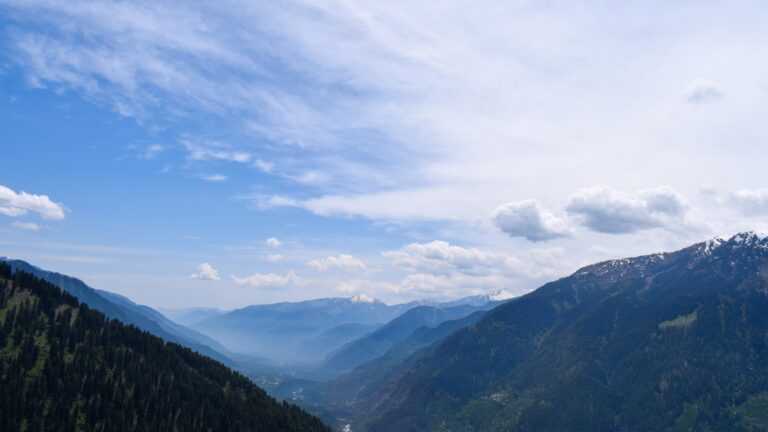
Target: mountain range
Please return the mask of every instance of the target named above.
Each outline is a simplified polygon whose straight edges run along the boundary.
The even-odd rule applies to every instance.
[[[194,331],[124,297],[92,289],[76,279],[42,270],[20,261],[5,260],[13,270],[27,270],[62,288],[109,317],[210,355],[222,357],[278,397],[292,400],[343,431],[694,431],[766,431],[768,427],[768,236],[748,231],[730,237],[712,239],[677,251],[602,262],[579,269],[571,275],[549,283],[521,297],[511,298],[506,291],[444,303],[424,301],[391,306],[365,296],[252,306],[228,312],[201,309],[166,313],[193,326]],[[303,360],[306,371],[297,374],[279,363]],[[274,362],[273,368],[252,366],[254,358],[263,363]]]
[[[703,242],[681,250],[594,264],[495,308],[475,323],[460,329],[406,361],[409,366],[398,368],[361,400],[357,400],[349,427],[355,431],[617,431],[764,430],[768,424],[768,237],[750,232]]]
[[[407,311],[369,334],[351,341],[332,353],[323,361],[322,366],[335,371],[347,371],[383,355],[396,344],[411,336],[416,329],[436,327],[446,321],[459,319],[478,311],[491,309],[500,303],[493,301],[482,303],[474,299],[470,302],[478,305],[469,304],[445,307],[435,306],[417,306]]]
[[[225,313],[219,313],[190,325],[193,329],[219,342],[229,351],[258,357],[276,364],[293,363],[314,365],[324,360],[328,370],[346,370],[383,353],[388,347],[370,347],[370,354],[358,354],[359,360],[352,360],[349,351],[360,345],[348,345],[370,334],[373,338],[393,330],[394,323],[381,333],[375,333],[378,328],[420,306],[433,311],[432,319],[422,315],[423,322],[413,322],[403,336],[419,326],[431,322],[436,325],[443,320],[466,315],[494,303],[491,297],[508,298],[508,293],[495,293],[490,295],[469,297],[444,304],[425,300],[393,305],[362,295],[349,298],[328,298],[305,301],[250,306]],[[337,350],[348,350],[335,358],[326,358]]]

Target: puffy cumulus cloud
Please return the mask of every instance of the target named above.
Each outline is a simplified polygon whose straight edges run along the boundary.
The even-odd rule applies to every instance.
[[[300,284],[303,281],[295,273],[291,272],[290,273],[283,275],[272,273],[262,274],[264,273],[258,273],[245,277],[239,277],[232,275],[231,278],[237,285],[253,288],[260,288],[281,287]]]
[[[212,267],[209,263],[205,262],[197,266],[197,272],[192,274],[191,277],[195,279],[204,280],[208,281],[211,280],[220,280],[220,277],[218,271]]]
[[[276,248],[281,246],[282,242],[278,239],[274,237],[269,237],[265,242],[266,245],[271,248]]]
[[[436,274],[448,275],[454,273],[479,276],[495,274],[502,274],[509,277],[531,277],[535,278],[558,274],[563,268],[566,263],[563,248],[533,249],[517,255],[452,245],[444,241],[437,240],[427,243],[413,243],[405,246],[398,250],[383,251],[382,255],[390,259],[394,265],[402,267],[413,273]]]
[[[324,282],[341,294],[358,294],[363,293],[392,300],[409,301],[415,298],[448,299],[506,290],[516,295],[530,290],[553,278],[567,274],[576,268],[566,259],[564,249],[560,247],[539,248],[513,254],[501,251],[487,250],[475,247],[463,247],[439,240],[429,242],[407,244],[398,249],[382,251],[383,257],[388,258],[389,264],[383,264],[378,278],[346,277],[332,277]],[[322,262],[318,269],[340,268],[338,262],[346,262],[349,266],[361,270],[365,269],[350,258],[343,259],[342,255],[331,257],[336,259]]]
[[[545,241],[570,236],[570,230],[566,222],[561,218],[557,217],[543,209],[536,200],[525,200],[503,204],[495,209],[491,216],[495,225],[501,230],[512,237],[522,237],[533,242]]]
[[[25,215],[31,212],[36,213],[45,219],[54,220],[63,220],[65,216],[63,205],[53,202],[47,195],[40,195],[30,194],[23,191],[18,193],[7,187],[0,185],[0,214],[13,217]]]
[[[716,102],[724,97],[724,92],[714,83],[710,81],[701,79],[697,79],[689,85],[684,94],[685,100],[689,103],[698,105]]]
[[[344,254],[336,256],[331,256],[321,259],[309,261],[307,264],[311,267],[319,271],[337,270],[352,271],[356,271],[365,270],[367,267],[362,261],[350,255]]]
[[[642,190],[635,193],[624,193],[602,185],[577,191],[571,198],[566,208],[567,213],[588,229],[601,233],[616,234],[632,233],[643,230],[670,226],[680,222],[685,215],[686,207],[684,199],[671,188],[663,186],[655,188]]]
[[[437,240],[427,243],[411,243],[398,250],[383,251],[382,255],[390,259],[393,264],[415,271],[443,272],[458,269],[469,271],[473,269],[493,267],[501,264],[500,256],[494,253],[473,248],[465,248],[460,246],[452,245],[444,241]]]
[[[11,227],[22,230],[33,231],[38,231],[41,227],[41,226],[35,223],[29,222],[22,222],[16,221],[11,223]]]

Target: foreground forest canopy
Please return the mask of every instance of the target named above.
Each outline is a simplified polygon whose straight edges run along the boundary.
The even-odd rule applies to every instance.
[[[276,401],[247,379],[219,363],[173,343],[166,343],[159,338],[114,320],[108,320],[100,313],[78,303],[77,299],[51,284],[22,271],[12,272],[10,266],[0,263],[0,431],[325,431],[330,430],[317,419],[293,405]]]

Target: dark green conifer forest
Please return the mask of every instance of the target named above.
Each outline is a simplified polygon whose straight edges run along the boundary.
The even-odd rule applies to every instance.
[[[278,402],[246,378],[213,360],[114,320],[108,320],[100,313],[78,303],[77,299],[54,286],[25,272],[12,272],[8,265],[0,263],[0,431],[323,431],[330,430],[317,419],[291,404]]]

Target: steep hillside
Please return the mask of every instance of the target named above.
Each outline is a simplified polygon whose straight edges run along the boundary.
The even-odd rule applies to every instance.
[[[20,260],[10,260],[0,259],[0,262],[4,261],[14,269],[22,270],[45,280],[57,286],[91,308],[101,312],[111,319],[117,319],[124,323],[133,325],[171,342],[175,342],[223,362],[230,363],[230,359],[223,354],[226,350],[216,341],[198,332],[169,320],[156,311],[146,306],[138,305],[124,297],[113,293],[92,288],[80,280],[72,277],[44,270]]]
[[[336,371],[347,371],[383,355],[393,346],[407,338],[416,330],[423,327],[435,327],[443,322],[464,317],[480,310],[486,310],[500,304],[496,302],[486,303],[481,306],[475,306],[465,305],[449,307],[418,306],[404,313],[380,328],[347,344],[329,356],[323,363],[323,367]]]
[[[215,361],[115,320],[108,320],[102,313],[92,310],[55,286],[26,272],[12,270],[6,263],[0,263],[0,431],[149,431],[322,431],[329,430],[318,420],[292,405],[278,403],[244,377]]]
[[[317,411],[325,413],[329,423],[333,423],[341,430],[360,408],[369,405],[372,397],[376,397],[378,391],[387,384],[388,380],[409,369],[423,356],[429,353],[432,345],[447,337],[454,332],[478,322],[488,311],[478,311],[462,318],[443,322],[435,327],[422,326],[413,331],[409,336],[395,344],[381,356],[327,381],[315,382],[297,380],[293,381],[287,380],[280,386],[273,388],[273,393],[288,398],[292,398]]]
[[[387,379],[360,409],[352,427],[356,431],[493,430],[528,431],[611,431],[764,430],[768,419],[768,237],[745,232],[728,239],[715,239],[675,252],[606,262],[588,267],[490,311],[479,323],[457,331],[407,369]]]

